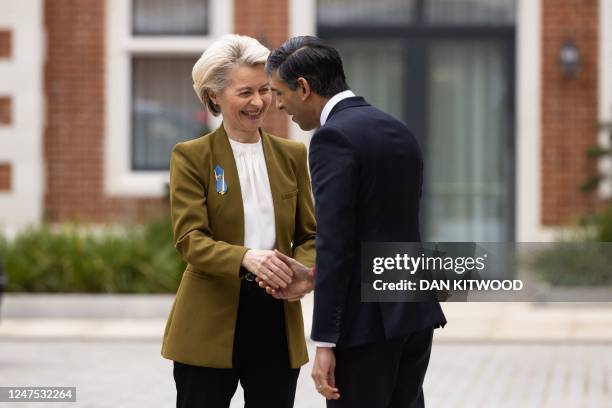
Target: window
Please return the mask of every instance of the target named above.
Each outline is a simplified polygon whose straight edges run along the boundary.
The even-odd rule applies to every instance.
[[[232,32],[232,2],[225,0],[179,0],[172,2],[161,0],[107,0],[107,50],[105,182],[106,192],[111,195],[161,196],[168,179],[168,169],[171,150],[176,143],[200,136],[218,124],[218,120],[205,113],[192,88],[191,70],[196,60],[211,42],[219,36]]]
[[[516,4],[514,0],[380,0],[376,1],[366,0],[318,0],[318,23],[322,25],[355,24],[374,26],[382,23],[388,25],[424,24],[429,25],[443,24],[448,25],[485,25],[514,24]]]
[[[417,0],[389,0],[383,1],[361,0],[318,0],[318,20],[319,24],[340,24],[363,23],[412,23],[416,12]]]
[[[209,8],[208,1],[204,0],[175,0],[170,2],[166,0],[132,0],[132,33],[135,35],[208,35],[208,22]]]
[[[368,102],[399,118],[403,117],[404,111],[405,88],[404,79],[405,71],[402,42],[396,39],[392,39],[383,42],[369,39],[358,41],[347,40],[335,40],[333,44],[341,54],[349,87],[359,95],[367,95]],[[376,73],[375,78],[372,73]]]
[[[132,62],[132,162],[132,168],[139,170],[163,170],[168,168],[170,151],[174,145],[182,140],[194,138],[208,132],[207,117],[192,88],[191,71],[196,59],[189,57],[133,57]]]
[[[423,239],[437,241],[478,241],[483,242],[512,241],[514,233],[514,65],[516,2],[512,0],[318,0],[318,34],[337,47],[343,59],[348,84],[354,91],[385,111],[405,121],[419,139],[423,151],[425,171],[422,207]]]
[[[476,25],[481,24],[485,25],[508,24],[513,24],[515,19],[515,0],[428,0],[424,2],[424,8],[425,20],[432,23],[441,24],[472,24]]]

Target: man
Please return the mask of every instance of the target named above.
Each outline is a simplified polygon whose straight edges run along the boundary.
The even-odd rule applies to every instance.
[[[422,386],[429,359],[434,328],[445,325],[446,320],[438,303],[363,303],[360,297],[360,259],[362,242],[419,242],[419,204],[422,181],[422,162],[420,150],[414,137],[403,123],[370,105],[361,97],[356,96],[348,89],[340,56],[336,50],[315,37],[293,37],[269,55],[266,67],[278,108],[285,111],[304,130],[317,129],[311,141],[309,158],[315,202],[315,214],[317,222],[316,253],[317,251],[312,338],[318,344],[312,376],[319,392],[327,398],[328,407],[375,408],[424,407]],[[295,297],[297,289],[289,287],[275,296]],[[285,257],[285,261],[296,271],[301,267]],[[308,286],[296,278],[296,285]],[[310,275],[304,271],[295,277]]]

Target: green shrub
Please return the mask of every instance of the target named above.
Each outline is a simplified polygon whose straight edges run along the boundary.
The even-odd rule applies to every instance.
[[[612,252],[609,244],[593,242],[561,242],[552,244],[549,248],[543,248],[535,253],[528,265],[540,279],[553,285],[576,286],[599,286],[612,284]]]
[[[612,242],[612,206],[604,212],[596,216],[595,223],[596,236],[595,239],[601,242]]]
[[[47,225],[24,231],[11,241],[1,240],[0,249],[4,255],[5,269],[8,279],[7,291],[16,292],[75,292],[98,293],[160,293],[175,292],[185,265],[172,245],[172,231],[169,219],[163,218],[142,226],[112,230],[108,228],[101,231],[94,231],[67,225],[52,229]]]
[[[533,270],[538,278],[554,285],[581,286],[612,285],[612,244],[608,244],[612,241],[612,206],[602,212],[583,217],[578,228],[562,237],[559,242],[552,243],[546,248],[540,249],[533,255],[528,263],[528,267]]]

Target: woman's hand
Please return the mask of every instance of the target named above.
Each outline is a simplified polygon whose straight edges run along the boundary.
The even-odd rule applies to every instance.
[[[295,301],[299,300],[312,291],[314,287],[315,272],[315,268],[309,268],[294,259],[287,256],[275,249],[275,254],[293,271],[293,281],[286,288],[276,289],[272,288],[260,279],[257,279],[260,287],[265,288],[267,293],[278,299],[283,299],[289,301]]]
[[[293,272],[290,267],[281,260],[273,250],[259,250],[249,249],[246,253],[242,261],[242,266],[258,277],[261,280],[274,289],[285,288],[292,282]]]

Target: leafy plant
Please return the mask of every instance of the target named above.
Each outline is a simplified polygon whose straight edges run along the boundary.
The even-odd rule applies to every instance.
[[[602,212],[594,214],[590,214],[582,218],[581,223],[585,230],[592,231],[593,240],[603,242],[612,242],[612,206],[609,205],[607,209]],[[607,182],[612,183],[612,175],[599,172],[596,174],[592,175],[581,184],[581,190],[586,193],[591,192],[597,189],[601,183]],[[596,145],[588,148],[586,153],[588,158],[600,160],[606,158],[612,159],[612,148]],[[598,124],[599,129],[607,133],[609,141],[608,146],[612,146],[612,122]]]
[[[113,230],[108,228],[101,231],[85,230],[74,225],[66,225],[56,228],[45,225],[24,231],[11,241],[0,240],[0,250],[4,255],[5,270],[8,280],[6,290],[16,292],[158,293],[175,292],[185,265],[172,245],[172,232],[170,220],[166,218],[161,218],[143,226],[122,228]]]
[[[582,183],[580,187],[583,192],[589,192],[595,190],[603,182],[610,179],[611,176],[607,174],[603,174],[598,172],[598,173],[590,176]],[[599,145],[595,145],[587,148],[586,154],[588,158],[599,160],[608,157],[612,158],[612,149],[609,147],[603,147]],[[607,132],[609,142],[609,146],[612,145],[612,123],[606,122],[598,125],[598,128],[603,131]]]
[[[529,262],[529,266],[540,279],[554,285],[579,286],[599,286],[612,284],[612,252],[609,244],[594,242],[560,242],[536,252]]]

